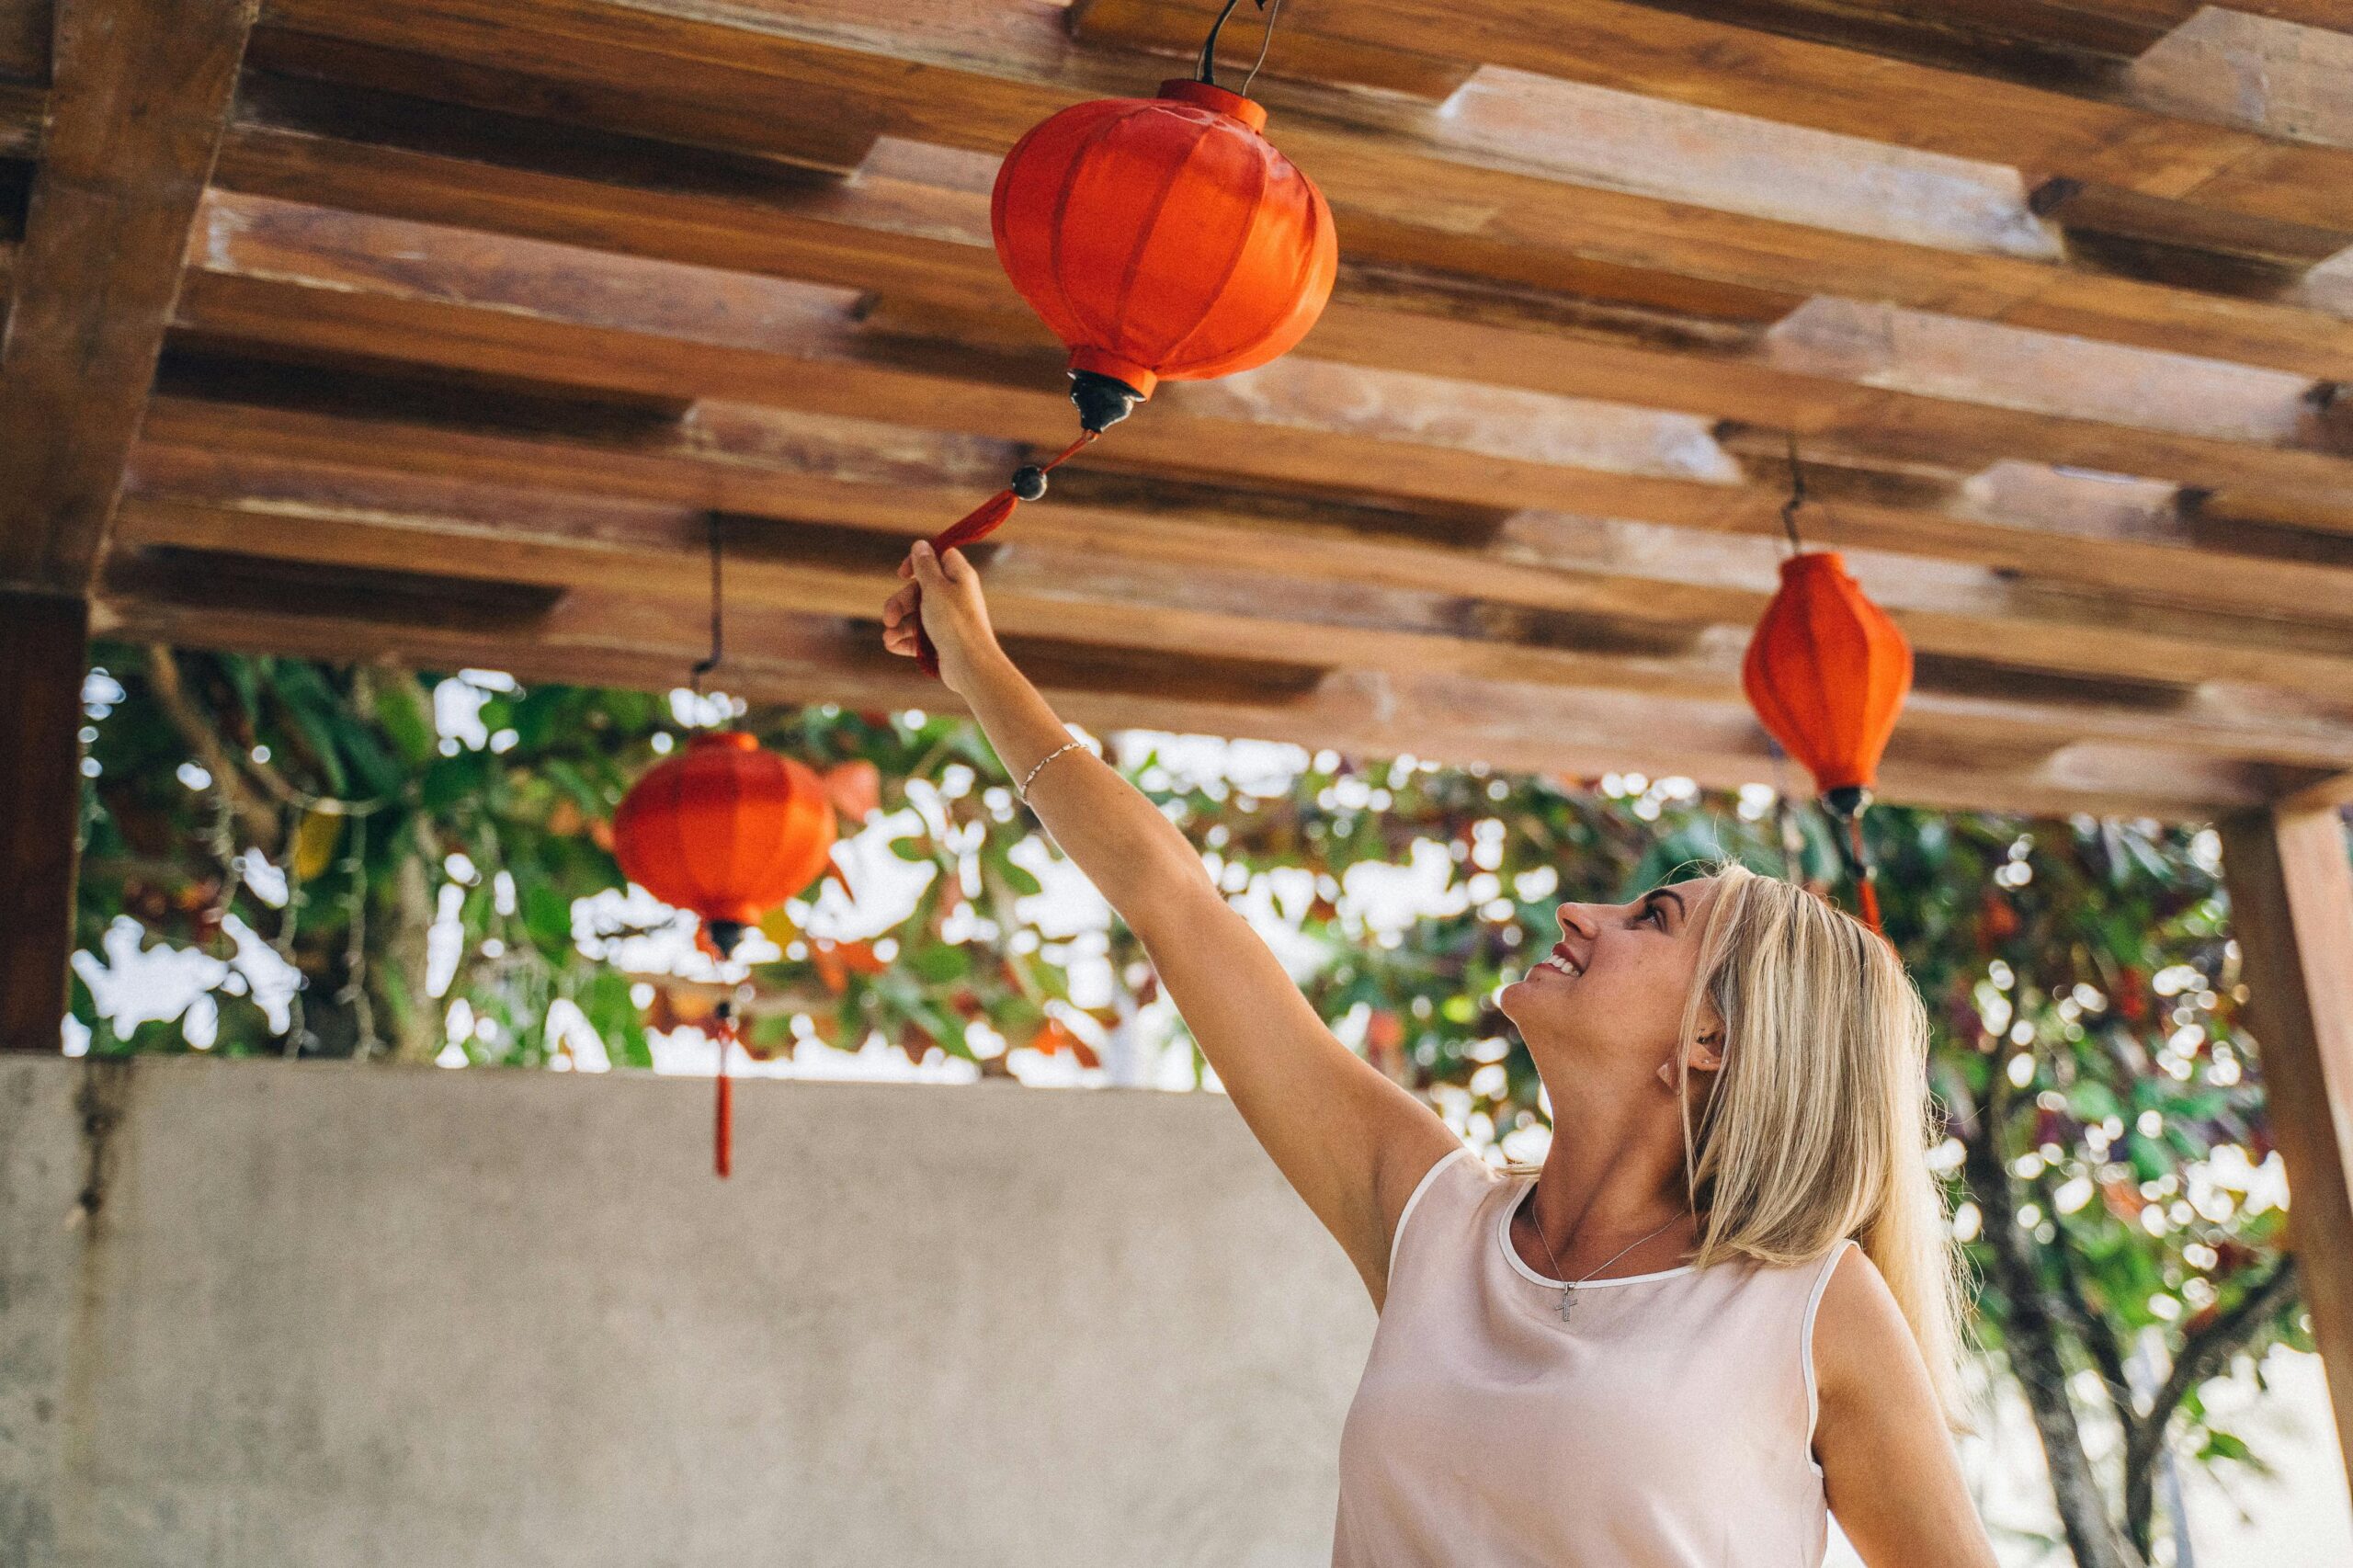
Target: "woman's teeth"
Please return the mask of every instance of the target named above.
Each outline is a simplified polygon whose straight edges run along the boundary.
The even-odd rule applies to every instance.
[[[1579,971],[1556,952],[1543,960],[1539,966],[1552,968],[1563,973],[1574,977]]]

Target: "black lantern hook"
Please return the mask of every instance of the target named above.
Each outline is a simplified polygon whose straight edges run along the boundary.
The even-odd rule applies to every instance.
[[[1796,523],[1796,514],[1807,500],[1803,472],[1800,461],[1797,438],[1792,431],[1788,437],[1789,465],[1790,487],[1790,495],[1780,508],[1780,517],[1793,553],[1802,553],[1803,549]]]
[[[1214,87],[1214,54],[1219,34],[1239,0],[1226,0],[1224,5],[1209,30],[1199,55],[1196,80]],[[1255,0],[1257,9],[1267,13],[1260,51],[1240,89],[1242,95],[1246,96],[1252,82],[1263,64],[1281,6],[1281,0],[1275,0],[1271,11],[1267,7],[1267,0]]]
[[[722,631],[722,515],[715,508],[706,512],[710,562],[710,651],[707,657],[697,662],[692,668],[691,688],[698,698],[703,696],[703,680],[721,664],[723,654]]]

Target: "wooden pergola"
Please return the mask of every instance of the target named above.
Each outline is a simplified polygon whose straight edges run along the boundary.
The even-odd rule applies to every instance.
[[[1230,381],[1167,385],[983,551],[999,627],[1072,718],[1589,773],[1631,768],[1727,785],[1772,774],[1736,679],[1745,633],[1775,584],[1793,435],[1813,494],[1807,542],[1838,549],[1916,647],[1919,676],[1881,791],[1917,803],[2220,822],[2310,1301],[2353,1453],[2353,903],[2340,811],[2353,793],[2353,15],[2348,0],[1290,0],[1254,95],[1335,208],[1343,265],[1328,313],[1291,357]],[[11,1047],[56,1050],[72,892],[80,688],[90,635],[669,687],[700,652],[710,519],[731,551],[729,688],[763,698],[936,707],[942,691],[879,648],[876,614],[903,551],[1074,430],[1058,348],[1003,279],[987,233],[989,183],[1005,148],[1051,110],[1186,74],[1213,5],[1184,0],[0,0],[0,180],[10,305],[0,364],[0,1028]],[[1229,30],[1233,85],[1258,40],[1247,6]]]

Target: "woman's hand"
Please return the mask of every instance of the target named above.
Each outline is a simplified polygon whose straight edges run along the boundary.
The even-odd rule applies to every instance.
[[[904,585],[886,601],[883,611],[885,648],[911,658],[918,653],[917,619],[937,651],[941,679],[950,689],[969,698],[971,677],[983,660],[1000,655],[977,572],[955,548],[936,556],[928,541],[917,540],[897,571]]]

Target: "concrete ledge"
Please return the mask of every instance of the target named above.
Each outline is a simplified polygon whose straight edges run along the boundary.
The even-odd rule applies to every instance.
[[[722,1185],[709,1173],[709,1081],[156,1058],[116,1067],[37,1057],[0,1062],[0,1561],[30,1568],[606,1564],[1320,1564],[1328,1559],[1338,1428],[1375,1320],[1353,1272],[1220,1096],[758,1081],[739,1084],[737,1176]]]

